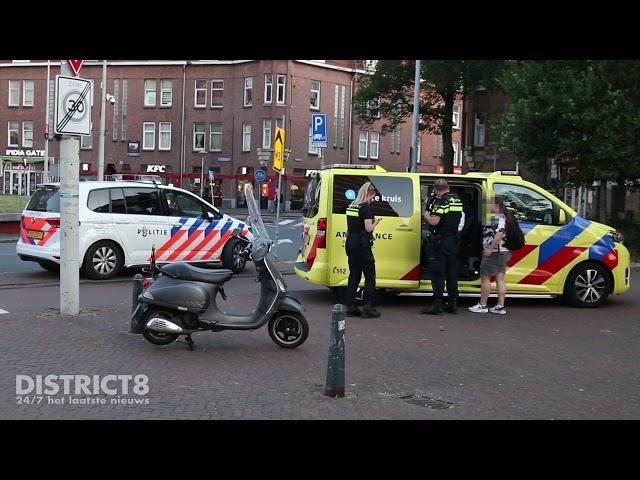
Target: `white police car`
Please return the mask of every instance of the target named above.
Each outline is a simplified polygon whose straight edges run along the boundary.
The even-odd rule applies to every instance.
[[[221,212],[215,207],[188,191],[176,187],[143,182],[120,181],[94,182],[79,182],[79,253],[82,273],[92,279],[110,279],[124,267],[147,265],[153,245],[158,263],[170,263],[176,261],[199,263],[221,262],[223,267],[238,273],[244,269],[246,260],[241,254],[245,244],[252,239],[248,226],[243,222]],[[22,214],[19,239],[16,250],[22,260],[39,262],[44,269],[53,270],[60,267],[60,207],[59,182],[39,186]]]

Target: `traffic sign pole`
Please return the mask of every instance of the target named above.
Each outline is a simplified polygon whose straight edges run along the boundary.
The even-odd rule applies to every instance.
[[[64,135],[60,143],[60,225],[61,229],[60,256],[60,313],[64,315],[77,315],[79,311],[79,206],[78,198],[79,190],[79,138],[75,136]],[[61,70],[62,75],[71,75],[70,66],[63,60]]]

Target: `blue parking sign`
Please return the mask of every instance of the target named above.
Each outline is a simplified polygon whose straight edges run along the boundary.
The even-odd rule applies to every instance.
[[[312,121],[312,147],[317,148],[327,148],[327,114],[312,114],[311,123]]]

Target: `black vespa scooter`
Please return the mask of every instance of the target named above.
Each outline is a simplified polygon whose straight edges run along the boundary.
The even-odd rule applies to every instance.
[[[268,331],[271,338],[278,346],[285,348],[295,348],[305,343],[309,330],[308,323],[303,314],[304,308],[301,302],[287,294],[287,287],[282,275],[278,270],[271,250],[273,243],[268,236],[250,185],[246,185],[245,190],[253,239],[246,247],[243,254],[254,261],[261,287],[257,308],[252,313],[244,315],[227,314],[219,309],[216,300],[218,294],[226,301],[226,296],[223,286],[232,276],[231,270],[212,270],[195,267],[183,262],[178,262],[164,266],[157,266],[152,253],[151,270],[153,277],[146,282],[147,286],[138,298],[139,303],[133,314],[134,319],[141,319],[144,328],[143,337],[155,345],[168,345],[184,334],[189,347],[193,348],[192,333],[200,331],[255,330],[268,323]]]

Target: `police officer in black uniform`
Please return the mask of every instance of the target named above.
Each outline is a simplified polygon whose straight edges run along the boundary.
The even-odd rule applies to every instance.
[[[457,286],[459,242],[458,232],[462,218],[463,206],[461,200],[453,196],[449,190],[449,186],[445,179],[439,179],[434,183],[435,195],[428,200],[424,217],[429,224],[430,240],[427,246],[430,276],[433,290],[433,302],[431,306],[420,311],[424,314],[440,314],[443,310],[443,300],[445,277],[449,301],[444,310],[450,313],[457,313],[458,285]]]
[[[373,242],[373,230],[381,219],[375,219],[370,204],[376,195],[376,191],[371,182],[367,182],[360,188],[356,199],[346,208],[348,234],[345,245],[349,268],[349,275],[347,292],[345,301],[348,316],[361,316],[365,318],[375,318],[380,317],[380,313],[373,306],[373,299],[375,292],[375,261],[372,250]],[[365,280],[363,294],[364,304],[361,312],[355,304],[357,290],[362,274],[364,274]]]

